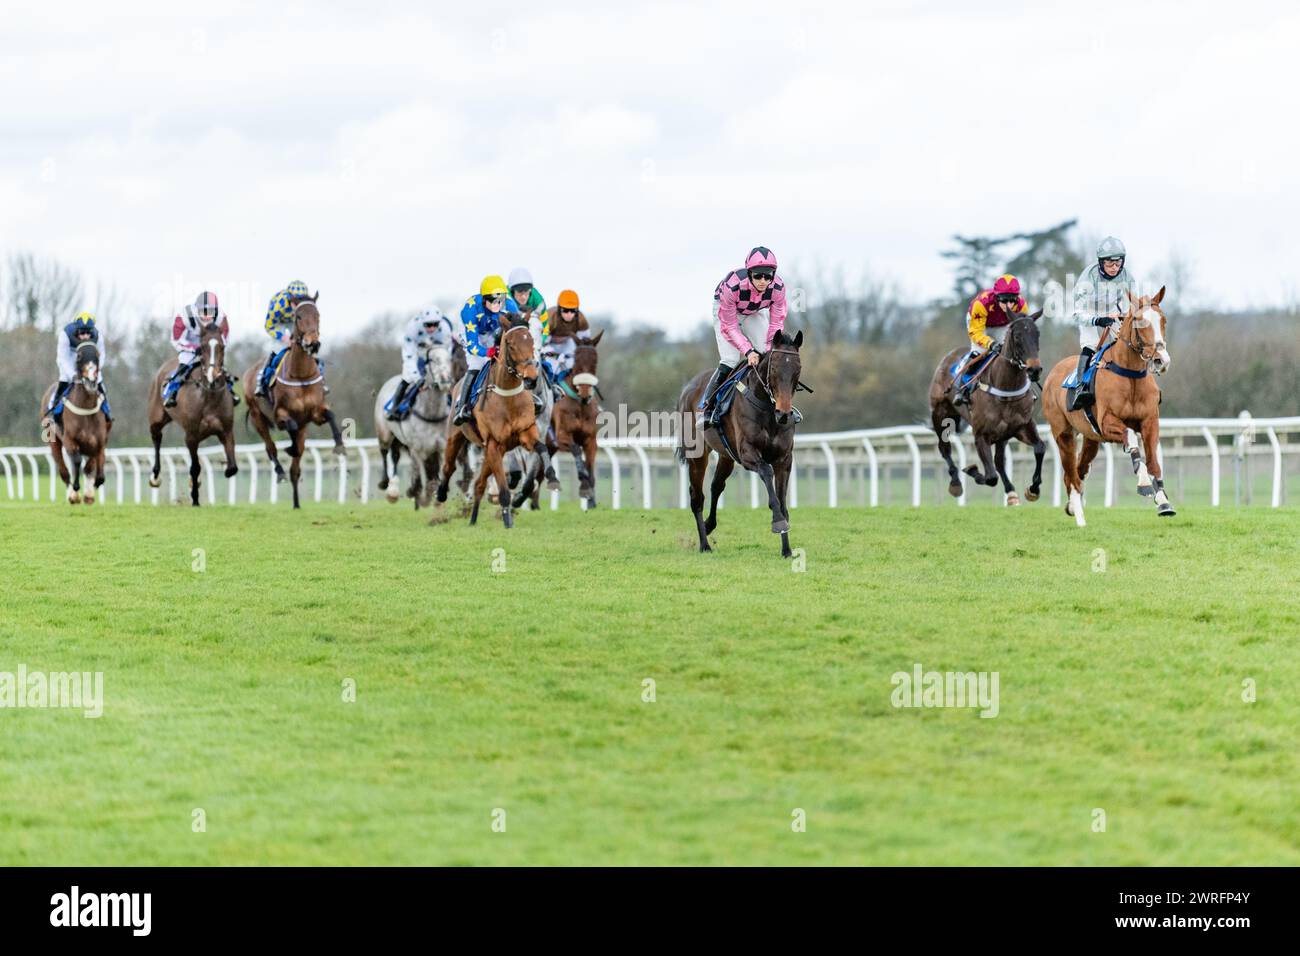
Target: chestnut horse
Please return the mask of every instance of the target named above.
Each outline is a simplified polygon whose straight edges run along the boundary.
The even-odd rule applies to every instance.
[[[439,505],[446,502],[449,480],[462,449],[469,442],[484,448],[484,455],[475,484],[470,524],[475,524],[489,476],[495,477],[505,528],[512,528],[511,496],[504,469],[504,456],[510,449],[520,446],[539,454],[545,450],[538,433],[535,417],[535,404],[527,383],[535,383],[538,377],[538,368],[534,356],[532,335],[524,325],[516,325],[504,332],[500,339],[499,354],[488,374],[488,381],[477,399],[471,420],[460,426],[450,425],[436,498]],[[453,401],[459,393],[459,385],[453,390]]]
[[[47,409],[56,386],[51,385],[44,393],[41,405],[43,436],[48,443],[61,479],[67,487],[68,503],[95,503],[95,490],[104,484],[105,453],[112,424],[102,412],[103,398],[99,390],[100,379],[99,352],[92,342],[84,342],[76,348],[76,379],[63,397],[63,424],[61,429],[55,425]],[[83,467],[91,485],[82,497],[81,482]],[[71,478],[64,459],[63,450],[68,451],[73,467]]]
[[[1032,418],[1036,399],[1032,386],[1041,377],[1042,367],[1039,355],[1039,311],[1011,322],[998,355],[980,372],[968,405],[956,406],[952,403],[954,384],[950,369],[969,352],[964,348],[955,349],[945,356],[932,377],[929,394],[932,427],[938,439],[938,449],[947,466],[950,482],[948,490],[953,497],[960,497],[963,490],[960,475],[952,459],[950,437],[960,417],[971,424],[975,447],[984,471],[972,463],[964,470],[980,485],[994,486],[1002,478],[1006,506],[1021,504],[1005,467],[1005,448],[1013,437],[1034,448],[1035,468],[1025,497],[1032,502],[1040,496],[1042,466],[1046,447]]]
[[[225,345],[221,327],[216,321],[208,320],[201,326],[198,352],[202,359],[201,364],[190,370],[177,393],[175,406],[167,409],[163,404],[162,387],[178,365],[178,357],[165,362],[154,377],[148,402],[148,417],[155,458],[149,484],[153,489],[160,486],[162,429],[173,419],[184,430],[186,445],[190,455],[191,501],[194,507],[200,506],[199,494],[201,467],[197,446],[208,437],[220,436],[226,456],[225,478],[233,477],[238,471],[235,457],[234,420],[234,401],[228,386],[229,375],[224,367]]]
[[[786,497],[792,461],[795,426],[792,402],[801,369],[799,350],[804,337],[801,331],[791,338],[778,331],[770,349],[754,367],[745,366],[742,379],[734,386],[739,393],[717,428],[702,429],[705,445],[719,454],[711,485],[711,504],[707,521],[702,516],[704,497],[702,487],[709,460],[708,451],[698,445],[692,458],[686,444],[685,421],[698,419],[698,405],[712,373],[707,369],[687,383],[676,406],[683,429],[676,454],[679,461],[689,466],[690,502],[696,523],[701,553],[712,550],[706,537],[717,527],[717,502],[737,461],[746,469],[757,473],[767,489],[772,517],[771,532],[781,534],[782,557],[793,556],[789,543],[789,520]]]
[[[1160,392],[1151,372],[1162,374],[1172,364],[1165,342],[1166,316],[1159,307],[1166,291],[1163,286],[1155,296],[1138,298],[1128,293],[1129,308],[1095,374],[1093,411],[1098,428],[1094,428],[1084,410],[1068,412],[1063,381],[1076,366],[1078,355],[1064,357],[1049,373],[1043,392],[1044,413],[1058,445],[1068,499],[1065,511],[1074,516],[1078,527],[1086,526],[1081,488],[1102,441],[1120,444],[1129,454],[1139,482],[1138,493],[1154,497],[1159,516],[1171,516],[1176,514],[1163,488],[1161,465],[1157,455]],[[1076,435],[1083,436],[1083,447],[1076,463],[1075,451]],[[1138,451],[1138,434],[1142,439],[1145,465]]]
[[[574,366],[567,380],[577,394],[576,398],[570,396],[566,391],[556,402],[552,418],[554,425],[556,452],[573,454],[579,482],[579,495],[586,500],[588,510],[596,507],[595,489],[598,405],[593,400],[598,380],[596,373],[598,360],[597,346],[603,334],[603,329],[593,337],[577,339],[573,357]]]
[[[317,295],[299,302],[295,308],[290,349],[272,380],[270,403],[255,394],[265,360],[258,361],[243,374],[242,382],[248,408],[246,414],[263,440],[279,482],[286,478],[271,433],[272,425],[289,433],[291,443],[286,450],[292,458],[289,476],[293,486],[293,508],[299,509],[299,480],[308,424],[329,424],[335,443],[334,452],[340,456],[346,452],[341,431],[333,413],[327,403],[322,371],[315,357],[320,348],[320,316],[316,303]]]

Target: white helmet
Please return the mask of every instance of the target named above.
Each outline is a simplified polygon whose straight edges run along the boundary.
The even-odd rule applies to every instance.
[[[1124,244],[1117,237],[1109,236],[1102,240],[1098,247],[1096,253],[1096,258],[1100,259],[1115,258],[1126,258],[1126,250]]]
[[[417,317],[420,325],[426,328],[431,328],[439,326],[451,327],[449,323],[442,312],[436,306],[432,306],[421,311]]]
[[[531,286],[534,284],[532,276],[528,269],[517,267],[509,273],[507,284],[512,291],[516,286],[523,285]]]

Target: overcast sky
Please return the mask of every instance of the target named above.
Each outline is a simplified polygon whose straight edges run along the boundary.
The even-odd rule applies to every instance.
[[[1300,300],[1300,127],[1295,118],[1300,18],[1294,5],[1237,3],[566,4],[562,3],[213,4],[210,17],[177,12],[186,4],[7,4],[0,34],[0,251],[35,250],[116,285],[140,311],[169,312],[206,285],[223,294],[238,328],[255,328],[272,293],[296,277],[319,289],[325,328],[357,329],[374,313],[469,295],[484,274],[527,265],[549,300],[571,286],[588,309],[683,330],[707,316],[714,284],[755,244],[769,245],[787,265],[867,268],[924,300],[948,291],[949,265],[937,255],[952,233],[999,233],[1046,226],[1077,214],[1087,234],[1119,234],[1143,278],[1173,250],[1196,263],[1198,285],[1252,302]]]

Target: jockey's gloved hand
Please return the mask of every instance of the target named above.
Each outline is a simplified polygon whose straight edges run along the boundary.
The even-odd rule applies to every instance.
[[[1093,326],[1104,328],[1115,324],[1115,319],[1108,316],[1101,316],[1093,319]]]
[[[996,341],[990,346],[989,352],[994,355],[1000,354],[1002,347],[1002,343]]]

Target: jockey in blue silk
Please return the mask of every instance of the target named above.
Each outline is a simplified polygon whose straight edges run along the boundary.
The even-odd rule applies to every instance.
[[[265,332],[277,342],[277,346],[272,350],[259,378],[256,395],[269,398],[269,385],[281,360],[288,350],[288,345],[281,344],[290,341],[294,322],[294,311],[299,303],[310,298],[308,286],[300,280],[294,280],[272,298],[269,304],[265,322]]]
[[[461,309],[462,343],[466,352],[468,370],[461,384],[459,402],[453,424],[459,425],[469,421],[472,416],[473,385],[489,361],[489,349],[495,346],[501,326],[499,317],[503,314],[518,314],[520,310],[508,291],[506,283],[502,277],[493,275],[485,277],[480,286],[480,293],[469,298]]]
[[[93,343],[98,350],[100,371],[98,390],[103,397],[102,410],[107,421],[113,421],[104,383],[103,369],[105,358],[104,342],[93,314],[83,311],[57,333],[56,358],[59,375],[58,382],[47,408],[56,424],[62,429],[62,399],[77,377],[76,358],[77,347],[85,342]]]

